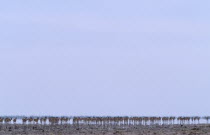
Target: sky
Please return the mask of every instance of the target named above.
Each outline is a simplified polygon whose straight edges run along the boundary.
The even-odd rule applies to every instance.
[[[149,116],[210,115],[210,109],[209,107],[210,99],[210,16],[209,12],[210,6],[210,0],[204,0],[200,1],[194,0],[101,0],[59,0],[32,0],[28,1],[24,0],[12,1],[0,1],[0,94],[1,92],[0,104],[1,108],[0,115],[55,115],[84,116],[89,115],[105,116],[109,115],[114,116]]]

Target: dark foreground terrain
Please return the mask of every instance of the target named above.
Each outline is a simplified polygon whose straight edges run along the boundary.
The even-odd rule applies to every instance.
[[[93,125],[89,126],[85,125],[80,127],[71,125],[44,125],[36,124],[38,125],[29,124],[31,125],[15,124],[1,124],[0,127],[0,135],[52,135],[210,135],[210,125],[173,125],[159,126],[161,125],[151,126],[115,126],[111,127],[95,126]]]

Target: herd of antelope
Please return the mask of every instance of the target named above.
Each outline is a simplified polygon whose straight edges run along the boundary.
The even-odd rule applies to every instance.
[[[0,124],[17,124],[17,120],[22,121],[21,123],[24,124],[53,124],[51,125],[59,124],[63,124],[82,125],[165,125],[184,124],[199,124],[202,119],[206,121],[206,124],[208,124],[209,119],[210,121],[210,116],[200,117],[196,116],[192,117],[127,117],[129,116],[121,117],[108,117],[110,116],[104,117],[83,117],[85,116],[79,117],[53,117],[49,116],[51,117],[0,117]]]

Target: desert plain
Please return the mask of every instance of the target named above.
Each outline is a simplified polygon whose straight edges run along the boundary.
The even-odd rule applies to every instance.
[[[173,125],[157,125],[139,126],[141,125],[135,126],[134,125],[128,126],[117,126],[107,127],[96,125],[82,125],[78,126],[65,124],[61,125],[50,125],[32,124],[28,125],[20,124],[1,124],[0,127],[0,135],[210,135],[210,125],[206,124],[201,124],[191,125],[193,124],[185,125],[179,125],[181,124]]]

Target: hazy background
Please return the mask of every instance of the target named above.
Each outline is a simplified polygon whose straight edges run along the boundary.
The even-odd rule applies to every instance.
[[[0,115],[210,115],[210,13],[209,15],[210,4],[209,0],[134,0],[38,0],[22,0],[6,1],[0,1],[0,106],[1,108]]]

